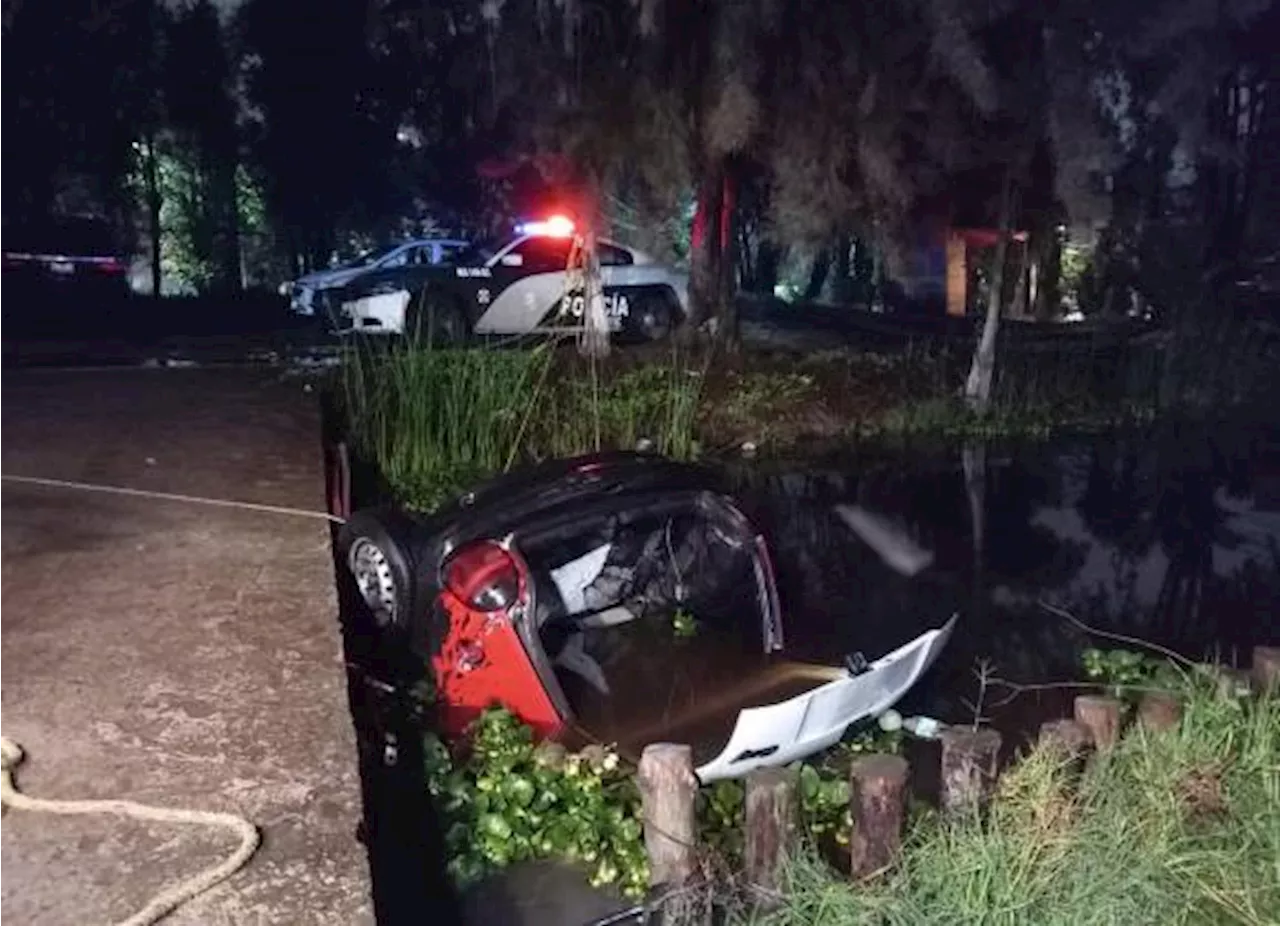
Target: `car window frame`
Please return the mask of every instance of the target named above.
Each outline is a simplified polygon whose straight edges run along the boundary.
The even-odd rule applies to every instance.
[[[402,269],[412,266],[408,260],[408,253],[413,247],[409,245],[402,245],[389,253],[377,262],[371,265],[371,269],[381,270],[394,269]],[[401,262],[393,262],[397,258],[403,255],[405,259]]]
[[[633,254],[629,249],[610,242],[600,241],[597,245],[598,253],[600,258],[599,263],[601,267],[625,267],[634,266],[635,262]],[[616,261],[607,261],[603,259],[606,252],[612,252],[624,259]]]
[[[557,237],[545,235],[529,235],[517,241],[509,248],[500,254],[498,262],[511,255],[516,255],[520,257],[520,262],[517,266],[526,273],[534,274],[562,272],[567,269],[568,260],[573,248],[573,239],[569,237]],[[522,249],[529,246],[545,242],[563,243],[566,245],[563,262],[546,266],[534,266],[526,259]]]

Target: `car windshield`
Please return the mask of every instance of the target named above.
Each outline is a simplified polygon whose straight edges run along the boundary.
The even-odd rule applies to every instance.
[[[488,237],[478,239],[459,250],[451,256],[450,262],[454,265],[462,267],[481,266],[487,263],[510,239],[497,237]]]
[[[366,251],[354,258],[338,265],[335,269],[353,269],[370,266],[402,247],[404,243],[397,243]]]

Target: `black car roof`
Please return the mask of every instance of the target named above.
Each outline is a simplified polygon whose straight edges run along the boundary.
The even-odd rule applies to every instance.
[[[663,490],[678,491],[702,490],[723,491],[724,483],[719,474],[706,467],[672,460],[659,454],[631,452],[607,452],[552,460],[489,480],[438,511],[430,519],[438,532],[450,532],[450,526],[464,520],[477,531],[501,531],[511,525],[552,509],[596,499],[604,495],[650,493]]]
[[[664,492],[680,493],[725,492],[721,476],[707,467],[675,461],[653,453],[607,452],[544,462],[489,480],[419,521],[417,557],[423,566],[439,560],[449,548],[483,537],[499,537],[557,512],[598,505],[608,498],[647,496]]]

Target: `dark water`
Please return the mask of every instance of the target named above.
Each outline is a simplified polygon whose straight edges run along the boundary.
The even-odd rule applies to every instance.
[[[1252,645],[1280,642],[1280,429],[1250,425],[1199,427],[1169,425],[1138,434],[1091,437],[1039,445],[989,446],[867,455],[852,459],[734,467],[737,481],[772,537],[791,640],[816,651],[857,648],[871,658],[959,611],[962,622],[938,666],[903,706],[951,720],[971,719],[976,665],[985,661],[997,677],[1024,684],[1079,678],[1082,649],[1122,645],[1091,636],[1038,604],[1047,600],[1092,626],[1165,645],[1194,658],[1213,657],[1247,663]],[[883,517],[935,557],[931,567],[909,579],[893,571],[833,513],[834,504],[856,504]],[[1022,697],[1022,710],[1053,713],[1045,697]],[[1008,688],[988,691],[988,704],[1012,693]]]

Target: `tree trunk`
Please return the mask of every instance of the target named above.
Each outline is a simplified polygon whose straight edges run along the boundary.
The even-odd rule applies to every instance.
[[[242,291],[244,284],[244,265],[240,221],[238,171],[233,161],[227,179],[229,200],[227,204],[225,253],[226,271],[233,292]]]
[[[810,276],[803,295],[804,301],[815,301],[820,297],[829,272],[831,257],[830,251],[824,247],[815,257],[811,269]]]
[[[565,288],[566,298],[570,293],[581,291],[585,305],[582,336],[579,342],[579,351],[585,356],[600,359],[610,354],[610,340],[599,261],[597,242],[601,218],[599,188],[594,176],[588,174],[575,192],[573,210],[576,214],[581,231],[571,251]]]
[[[717,291],[719,287],[720,221],[723,203],[723,165],[717,159],[705,167],[699,187],[697,203],[691,236],[689,310],[681,331],[682,340],[691,344],[702,328],[715,312]]]
[[[850,237],[842,234],[837,240],[834,273],[834,279],[832,288],[834,301],[841,304],[845,304],[851,301],[850,296],[853,282],[850,255],[852,244]]]
[[[610,342],[596,242],[595,224],[592,220],[583,236],[582,252],[580,256],[585,300],[584,331],[580,349],[583,355],[599,359],[609,356]]]
[[[778,275],[783,253],[781,247],[766,240],[761,239],[756,266],[756,287],[757,291],[769,296],[773,296],[778,280]]]
[[[1048,321],[1057,313],[1061,299],[1060,275],[1061,257],[1061,242],[1056,232],[1042,239],[1042,245],[1037,248],[1036,257],[1039,269],[1038,274],[1039,283],[1035,297],[1033,310],[1037,319],[1041,321]]]
[[[159,299],[161,295],[162,277],[162,244],[161,211],[163,203],[159,180],[159,172],[155,138],[153,134],[146,139],[143,167],[150,240],[150,273],[153,298]]]
[[[736,194],[737,177],[732,160],[726,160],[723,171],[718,233],[719,255],[716,300],[716,334],[718,342],[735,349],[739,342],[739,326],[736,281],[735,277],[737,236],[735,232]]]
[[[1002,195],[999,236],[994,259],[994,265],[982,333],[973,357],[965,388],[965,399],[970,409],[982,416],[989,410],[991,389],[996,360],[996,346],[1002,302],[1005,264],[1007,260],[1013,215],[1013,179],[1007,175]]]
[[[1029,262],[1029,241],[1020,246],[1017,261],[1018,273],[1010,305],[1010,310],[1011,317],[1024,318],[1030,315],[1026,304]]]

